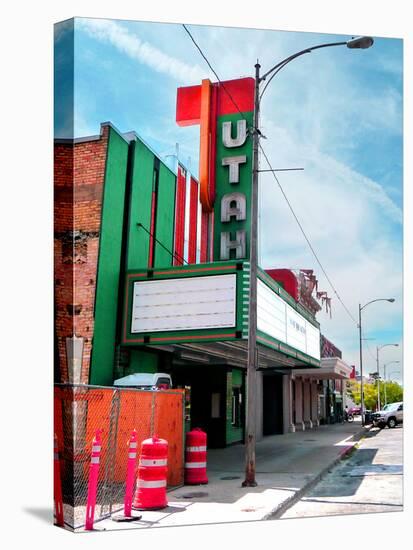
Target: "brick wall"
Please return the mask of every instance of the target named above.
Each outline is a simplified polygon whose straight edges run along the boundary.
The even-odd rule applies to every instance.
[[[55,296],[55,320],[59,369],[61,382],[69,382],[69,372],[66,354],[66,337],[83,338],[83,350],[80,374],[80,383],[88,383],[94,320],[94,307],[102,202],[109,127],[102,127],[101,139],[78,143],[56,143],[54,161],[54,210],[55,246],[54,258]]]

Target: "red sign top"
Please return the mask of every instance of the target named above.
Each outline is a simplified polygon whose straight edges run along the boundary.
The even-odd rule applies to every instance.
[[[240,79],[231,80],[220,83],[214,83],[212,86],[218,88],[217,109],[216,116],[238,113],[238,109],[242,112],[251,112],[254,108],[254,86],[255,82],[253,78],[248,77]],[[201,85],[196,86],[182,87],[177,89],[177,98],[176,121],[180,126],[185,126],[199,123],[201,118]]]

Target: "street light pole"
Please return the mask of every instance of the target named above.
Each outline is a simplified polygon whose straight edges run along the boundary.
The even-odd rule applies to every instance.
[[[247,368],[247,407],[246,430],[246,466],[245,479],[241,486],[246,487],[253,487],[257,485],[255,478],[255,456],[256,434],[256,370],[258,366],[258,356],[256,343],[257,323],[257,297],[258,221],[258,160],[259,138],[258,128],[259,122],[259,105],[260,65],[257,60],[255,67],[254,121],[253,126],[253,157],[251,203],[250,257],[250,282],[249,305],[248,345]]]
[[[376,346],[376,355],[377,371],[378,375],[377,380],[377,405],[378,409],[376,410],[381,410],[380,403],[380,381],[379,362],[379,348],[380,347]]]
[[[361,311],[366,307],[371,304],[375,302],[382,301],[386,301],[392,303],[396,300],[393,298],[388,299],[374,299],[362,306],[359,303],[359,322],[358,326],[359,330],[359,339],[360,361],[360,374],[361,378],[360,382],[361,400],[361,412],[362,426],[366,425],[365,424],[364,405],[364,391],[363,374],[362,351],[362,320]]]
[[[361,402],[360,400],[361,418],[362,426],[364,426],[364,391],[363,374],[362,351],[362,333],[361,314],[362,308],[360,303],[359,306],[359,322],[358,326],[359,330],[359,342],[360,364],[360,396]]]
[[[286,58],[267,71],[264,75],[260,76],[260,65],[257,60],[255,67],[254,114],[252,133],[253,146],[252,173],[251,208],[250,251],[249,255],[250,261],[250,279],[249,302],[247,367],[247,401],[246,405],[247,411],[246,425],[245,450],[246,464],[245,479],[241,486],[246,487],[253,487],[257,485],[255,478],[256,415],[256,372],[258,365],[258,357],[256,341],[257,329],[257,270],[258,248],[258,189],[259,139],[261,134],[259,128],[259,113],[262,96],[274,76],[289,63],[295,59],[314,50],[328,47],[345,45],[351,49],[366,49],[372,46],[374,42],[373,38],[364,36],[352,38],[345,42],[329,43],[315,46],[298,52]],[[260,96],[260,84],[270,76]]]
[[[376,346],[376,352],[377,356],[376,358],[377,366],[378,380],[377,378],[378,392],[378,410],[381,410],[380,399],[380,374],[379,355],[379,351],[383,348],[389,346],[393,346],[398,347],[398,346],[397,342],[396,344],[385,344],[381,346]]]
[[[386,375],[386,367],[391,364],[400,363],[400,361],[391,361],[391,362],[384,364],[384,393],[385,405],[387,405],[387,388],[386,384],[387,380]]]

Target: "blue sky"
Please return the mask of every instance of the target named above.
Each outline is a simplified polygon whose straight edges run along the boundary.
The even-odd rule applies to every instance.
[[[375,37],[375,44],[370,50],[351,50],[344,47],[326,48],[301,57],[290,64],[274,78],[263,98],[260,125],[267,139],[261,142],[273,167],[304,167],[303,172],[278,173],[279,180],[335,288],[356,320],[359,305],[381,297],[395,297],[396,303],[378,302],[364,309],[363,324],[366,338],[364,358],[365,372],[375,370],[376,347],[389,343],[402,343],[402,218],[403,40]],[[175,144],[179,143],[180,159],[197,174],[199,127],[179,128],[175,122],[176,87],[200,83],[202,78],[215,78],[181,25],[97,19],[75,19],[74,132],[75,137],[98,134],[101,122],[109,120],[121,131],[135,130],[163,158],[175,152]],[[333,297],[332,319],[325,313],[318,314],[323,333],[343,351],[343,358],[349,363],[358,365],[358,337],[356,325],[338,301],[307,245],[272,176],[261,173],[260,255],[262,267],[313,268],[320,281],[319,287]],[[190,30],[222,80],[253,75],[257,57],[265,71],[292,53],[317,44],[346,40],[349,36],[283,31],[267,31],[193,25]],[[387,347],[380,352],[381,363],[402,359],[401,348]],[[63,114],[59,112],[56,121],[56,137],[70,137],[71,133]],[[59,44],[66,45],[63,26],[58,32]]]

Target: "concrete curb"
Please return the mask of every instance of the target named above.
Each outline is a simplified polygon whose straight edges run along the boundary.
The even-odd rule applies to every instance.
[[[263,516],[262,520],[275,519],[279,519],[282,514],[291,507],[303,497],[305,493],[312,489],[316,484],[320,482],[323,477],[346,456],[352,452],[356,445],[363,435],[370,431],[371,426],[363,428],[353,436],[354,442],[344,448],[332,462],[310,480],[300,489],[290,497],[276,507],[274,509]]]

